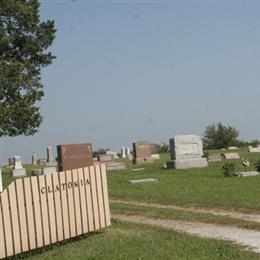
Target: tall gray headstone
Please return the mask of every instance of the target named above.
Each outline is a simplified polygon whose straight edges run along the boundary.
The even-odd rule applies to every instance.
[[[171,139],[170,140],[170,144],[171,160],[172,160],[170,164],[174,166],[174,168],[181,169],[191,168],[198,167],[207,167],[208,163],[206,158],[202,158],[203,152],[203,147],[202,142],[200,137],[195,135],[178,135]]]
[[[33,152],[32,159],[32,164],[35,165],[37,164],[37,161],[36,156]]]
[[[48,146],[47,149],[47,162],[53,162],[54,160],[54,155],[53,150],[51,146]]]

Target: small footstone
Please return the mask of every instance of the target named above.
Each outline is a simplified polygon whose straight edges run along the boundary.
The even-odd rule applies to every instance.
[[[155,182],[159,180],[152,178],[148,178],[146,179],[140,179],[134,180],[130,180],[127,182],[134,184],[140,183]]]

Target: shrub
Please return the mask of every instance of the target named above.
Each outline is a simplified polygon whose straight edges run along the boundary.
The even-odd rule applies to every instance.
[[[222,167],[222,171],[225,177],[231,177],[233,174],[235,170],[235,164],[232,162],[226,162]]]

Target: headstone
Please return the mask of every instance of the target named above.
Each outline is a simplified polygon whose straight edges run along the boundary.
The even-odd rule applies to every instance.
[[[126,169],[126,167],[125,163],[121,162],[107,162],[106,164],[105,162],[106,168],[107,171],[116,170],[122,170]]]
[[[151,154],[151,158],[155,160],[160,160],[160,154]]]
[[[38,176],[42,175],[43,171],[42,173],[42,169],[32,169],[32,175]]]
[[[144,168],[135,168],[130,171],[132,171],[136,172],[140,171],[144,171],[146,169]]]
[[[59,168],[61,171],[74,169],[91,166],[93,165],[93,159],[92,144],[87,143],[89,144],[77,144],[63,145],[59,145],[58,144],[57,149]]]
[[[259,172],[255,171],[248,171],[246,172],[240,172],[234,173],[235,176],[242,177],[256,176],[260,174]]]
[[[56,166],[56,164],[57,164],[55,159],[54,156],[53,148],[50,146],[48,146],[47,149],[47,159],[46,166]]]
[[[43,158],[41,158],[37,160],[37,163],[40,164],[46,164],[47,163],[47,159]]]
[[[159,154],[160,150],[160,146],[156,144],[151,144],[151,154]]]
[[[117,152],[110,151],[106,151],[106,154],[111,155],[115,156],[114,157],[114,159],[118,159],[118,157]]]
[[[133,143],[133,155],[134,159],[133,160],[134,164],[138,164],[151,163],[153,162],[153,159],[151,157],[151,146],[150,142],[146,141],[140,141]]]
[[[14,156],[15,161],[14,170],[13,168],[12,173],[13,177],[27,176],[26,175],[26,171],[24,167],[23,169],[21,158],[20,156]]]
[[[154,182],[159,181],[157,179],[153,178],[147,178],[145,179],[141,179],[133,180],[129,180],[128,182],[133,184],[144,183]]]
[[[124,146],[122,146],[121,149],[121,158],[126,158],[126,150]]]
[[[126,150],[126,156],[128,157],[130,153],[130,148],[127,147]]]
[[[227,148],[230,150],[237,150],[238,148],[239,147],[232,146]]]
[[[218,162],[222,161],[222,157],[221,154],[211,154],[213,155],[209,155],[208,158],[208,162]]]
[[[52,174],[57,173],[57,171],[56,167],[44,167],[43,170],[43,175],[48,175]]]
[[[260,152],[260,148],[258,145],[257,147],[249,146],[248,149],[250,153],[256,153]]]
[[[103,154],[98,156],[100,157],[98,158],[100,162],[106,162],[113,161],[114,157],[114,155],[107,154]]]
[[[15,161],[14,157],[10,157],[9,159],[8,157],[9,166],[14,166],[15,162]]]
[[[2,177],[2,171],[0,168],[0,194],[3,190]]]
[[[203,152],[203,147],[202,142],[200,137],[195,135],[178,135],[171,139],[170,140],[170,148],[171,158],[172,162],[167,163],[167,166],[174,166],[174,168],[179,169],[194,168],[203,167],[207,167],[208,163],[206,158],[202,158]]]
[[[32,165],[36,165],[37,164],[36,155],[34,153],[32,156]]]
[[[224,158],[228,160],[231,160],[240,159],[240,157],[238,153],[224,153]]]

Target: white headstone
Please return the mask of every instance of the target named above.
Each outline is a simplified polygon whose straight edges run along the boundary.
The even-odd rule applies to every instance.
[[[260,147],[256,146],[258,147],[249,146],[248,148],[250,153],[255,153],[260,152]]]
[[[54,155],[53,150],[51,146],[48,146],[47,149],[47,162],[53,162],[54,160]]]
[[[57,172],[56,167],[44,167],[42,173],[43,171],[43,175],[49,175]]]
[[[34,165],[38,164],[37,163],[36,155],[34,153],[32,156],[32,164]]]
[[[20,156],[14,156],[14,169],[18,170],[19,169],[23,169],[21,158]]]
[[[122,146],[121,149],[121,156],[122,158],[126,158],[126,150],[124,146]]]
[[[0,168],[0,194],[3,190],[2,179],[2,171]]]
[[[202,158],[203,152],[203,147],[202,142],[200,137],[195,135],[178,135],[171,139],[170,138],[170,143],[171,159],[173,160],[173,164],[175,168],[180,169],[190,168],[197,167],[207,167],[208,163],[206,158]]]

